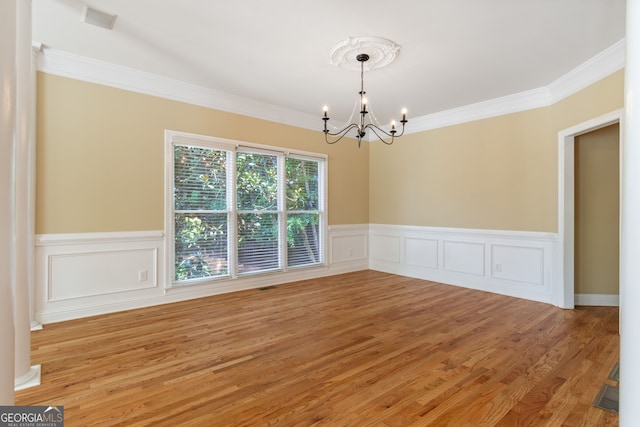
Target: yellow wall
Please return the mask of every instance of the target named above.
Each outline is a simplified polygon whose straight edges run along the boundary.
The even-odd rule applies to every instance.
[[[571,126],[623,107],[623,71],[619,71],[595,84],[551,106],[404,136],[391,147],[373,143],[370,149],[370,223],[505,230],[557,232],[558,186],[558,132]]]
[[[328,146],[324,141],[322,133],[241,116],[192,105],[47,74],[38,73],[37,132],[36,234],[127,231],[162,230],[164,223],[164,130],[167,129],[328,154],[329,158],[329,175],[328,224],[360,224],[369,222],[368,199],[368,146],[359,149],[354,141]]]
[[[619,294],[619,181],[619,125],[615,124],[580,136],[575,139],[575,292],[579,294]]]
[[[623,107],[623,70],[595,84],[551,106],[403,136],[392,146],[367,142],[359,150],[354,141],[329,146],[325,144],[321,133],[98,85],[40,73],[38,82],[37,203],[37,234],[56,233],[155,230],[163,229],[164,130],[169,129],[329,154],[329,223],[333,225],[366,223],[527,231],[557,232],[558,183],[557,135],[560,130]]]

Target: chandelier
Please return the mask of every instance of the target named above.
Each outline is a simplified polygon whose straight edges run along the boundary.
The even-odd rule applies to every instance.
[[[327,105],[323,109],[323,131],[326,143],[334,145],[354,129],[359,148],[368,130],[382,142],[388,145],[394,144],[395,139],[403,135],[405,129],[407,110],[403,108],[400,123],[400,130],[398,130],[396,121],[392,121],[387,129],[381,126],[370,109],[364,88],[364,65],[372,57],[367,53],[362,52],[368,50],[375,57],[374,64],[368,69],[378,68],[386,65],[395,59],[399,47],[394,43],[388,40],[375,37],[361,37],[357,38],[350,38],[336,46],[332,54],[333,63],[344,67],[354,69],[354,65],[352,61],[354,51],[361,51],[354,57],[360,66],[360,86],[359,97],[347,125],[341,129],[337,129],[333,132],[328,129],[329,118]],[[359,108],[359,113],[356,117],[356,112]]]

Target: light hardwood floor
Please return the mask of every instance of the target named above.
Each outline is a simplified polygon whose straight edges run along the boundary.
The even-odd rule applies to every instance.
[[[42,364],[42,385],[16,393],[16,405],[64,405],[66,426],[261,426],[600,426],[617,425],[617,415],[591,406],[593,401],[619,357],[618,308],[606,307],[582,307],[567,311],[549,305],[373,271],[364,271],[278,286],[269,290],[253,290],[54,324],[32,334],[32,364]]]

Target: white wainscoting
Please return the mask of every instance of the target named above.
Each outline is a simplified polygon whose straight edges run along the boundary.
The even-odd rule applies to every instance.
[[[43,324],[206,296],[368,269],[368,225],[344,225],[329,227],[327,239],[327,266],[231,279],[216,280],[196,285],[176,287],[168,287],[166,278],[165,237],[163,231],[40,235],[36,236],[35,260],[36,264],[36,279],[33,292],[33,320]]]
[[[141,306],[142,301],[161,298],[164,293],[163,287],[164,281],[162,265],[164,254],[164,232],[151,232],[61,234],[36,236],[35,256],[36,260],[36,277],[34,293],[34,319],[40,323],[48,323],[133,308]]]
[[[142,232],[36,235],[36,280],[33,292],[33,320],[43,324],[242,290],[370,269],[543,302],[557,305],[563,290],[557,260],[560,255],[558,237],[555,233],[497,231],[425,227],[356,224],[332,226],[327,230],[327,264],[320,267],[231,279],[217,280],[190,286],[168,287],[166,279],[165,238],[163,231]],[[576,295],[576,305],[618,305],[618,295]]]
[[[555,233],[521,232],[383,225],[370,225],[370,269],[429,280],[548,303],[555,304],[562,286],[554,270],[554,254],[557,250],[558,238]]]
[[[329,250],[329,263],[333,274],[343,272],[356,271],[364,269],[368,269],[369,257],[369,249],[368,245],[369,225],[339,225],[329,227],[329,236],[328,240]]]

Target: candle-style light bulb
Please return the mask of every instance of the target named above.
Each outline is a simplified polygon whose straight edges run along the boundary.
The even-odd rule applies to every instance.
[[[403,108],[402,111],[402,120],[406,120],[407,109],[405,108]]]
[[[325,105],[323,108],[324,117],[327,117],[328,111],[328,106]]]
[[[392,120],[391,123],[391,130],[395,130],[396,124],[395,120]]]

